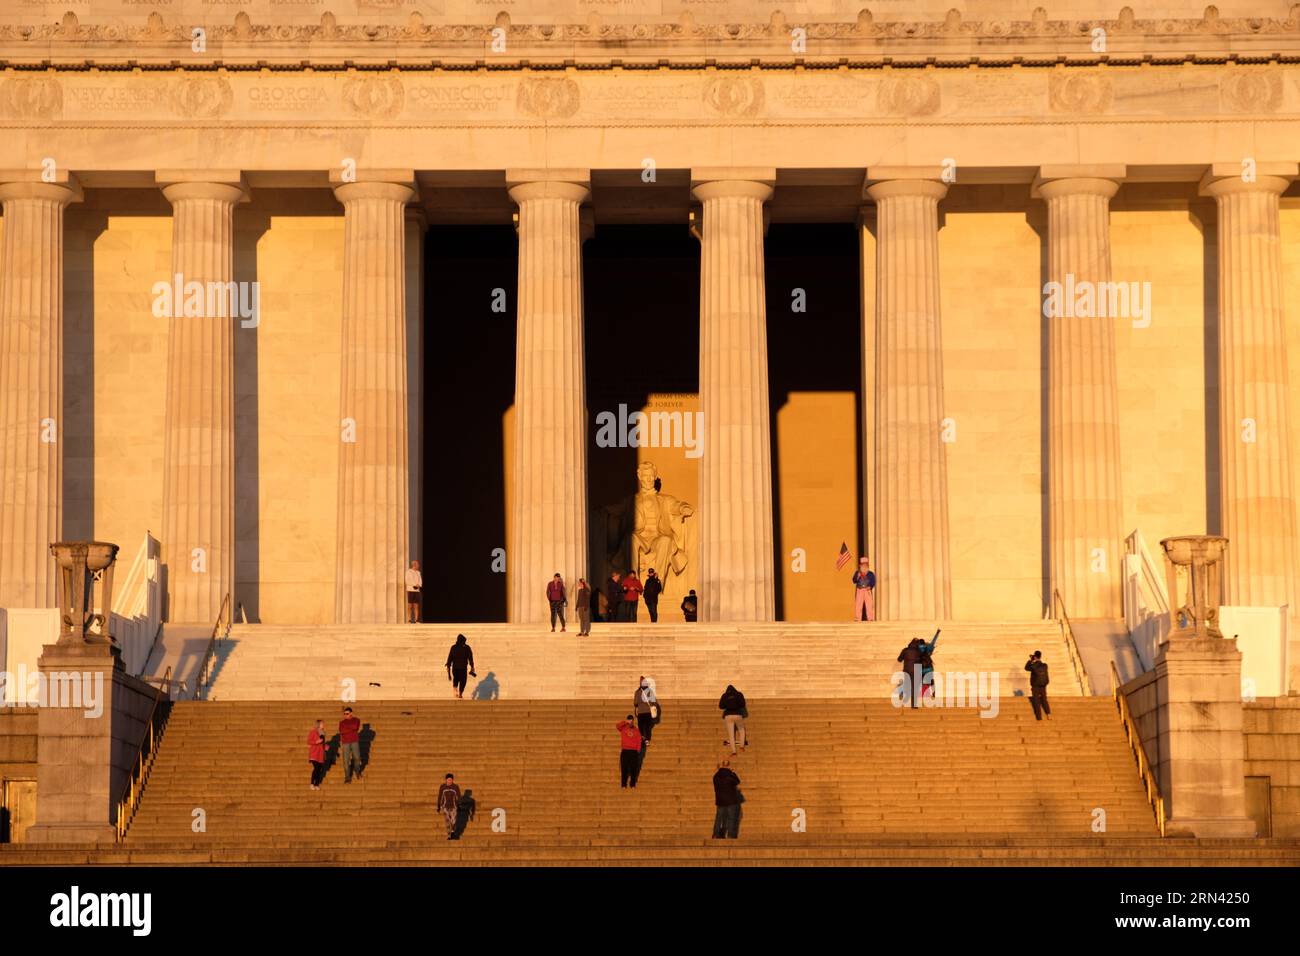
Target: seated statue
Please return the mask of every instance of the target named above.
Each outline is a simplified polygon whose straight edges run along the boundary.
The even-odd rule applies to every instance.
[[[670,585],[685,572],[688,561],[685,520],[694,514],[693,506],[670,495],[664,494],[656,488],[659,478],[656,467],[650,462],[642,462],[637,471],[639,488],[634,500],[635,517],[632,538],[632,563],[639,578],[644,581],[648,570],[653,567],[663,583],[665,600],[677,590]]]

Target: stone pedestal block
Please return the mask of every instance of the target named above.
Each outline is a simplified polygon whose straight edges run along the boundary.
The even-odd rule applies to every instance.
[[[1206,837],[1255,837],[1256,829],[1246,810],[1244,773],[1243,706],[1241,699],[1241,655],[1234,640],[1209,637],[1172,637],[1157,664],[1157,697],[1165,713],[1160,721],[1160,782],[1167,809],[1167,834]]]

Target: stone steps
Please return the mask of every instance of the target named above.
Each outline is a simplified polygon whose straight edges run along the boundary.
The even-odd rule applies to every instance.
[[[340,765],[330,766],[321,792],[308,789],[305,736],[315,717],[324,717],[331,737],[342,705],[336,700],[184,703],[176,704],[127,842],[158,847],[386,844],[428,844],[442,832],[433,802],[442,774],[451,769],[480,803],[475,839],[565,841],[578,837],[624,840],[669,840],[708,834],[713,814],[711,778],[722,750],[723,724],[714,701],[665,701],[665,718],[654,733],[637,790],[619,789],[616,723],[627,711],[624,701],[392,701],[357,703],[367,764],[362,780],[344,785]],[[880,700],[756,699],[750,700],[752,746],[733,760],[746,796],[743,835],[765,840],[790,836],[794,810],[807,818],[807,840],[961,834],[1000,838],[1032,832],[1087,836],[1097,807],[1106,810],[1107,836],[1149,837],[1156,828],[1110,699],[1063,698],[1053,721],[1034,722],[1026,702],[1007,698],[997,718],[983,718],[976,709],[902,710]],[[196,836],[191,827],[195,808],[203,809],[207,830]],[[491,833],[492,814],[504,810],[506,833]]]
[[[665,623],[596,625],[587,638],[573,630],[552,634],[547,626],[499,624],[349,626],[237,625],[218,652],[210,700],[258,700],[332,698],[353,684],[357,700],[425,699],[452,695],[443,664],[457,633],[466,633],[475,652],[478,679],[471,679],[466,694],[513,699],[616,699],[628,695],[642,673],[654,677],[661,697],[712,699],[730,682],[752,695],[787,698],[888,697],[892,691],[898,653],[912,636],[932,636],[935,626],[928,622],[854,624],[850,622],[723,625]],[[1049,622],[946,622],[935,659],[938,672],[982,675],[984,693],[1007,696],[1028,693],[1023,665],[1030,652],[1041,648],[1053,669],[1052,696],[1074,696],[1080,693],[1057,624]]]

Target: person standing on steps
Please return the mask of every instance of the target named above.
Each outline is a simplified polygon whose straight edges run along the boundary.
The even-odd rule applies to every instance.
[[[647,577],[643,587],[643,593],[646,608],[652,623],[657,623],[658,617],[658,602],[663,589],[661,580],[656,574],[654,569],[650,568],[647,573]]]
[[[343,718],[339,724],[340,746],[345,775],[345,784],[350,784],[355,771],[356,778],[361,779],[361,765],[359,741],[361,726],[360,718],[354,717],[352,707],[344,707],[343,712]]]
[[[719,763],[717,772],[713,775],[713,784],[715,795],[715,818],[713,832],[713,839],[737,838],[741,819],[741,805],[744,799],[739,790],[740,778],[730,768],[730,761],[724,757]]]
[[[869,566],[869,561],[866,556],[862,556],[859,561],[859,566],[852,576],[852,580],[855,587],[855,605],[854,618],[855,622],[866,621],[874,621],[874,588],[876,584],[876,576]]]
[[[456,823],[458,803],[461,797],[461,790],[454,780],[454,774],[448,773],[438,791],[437,808],[444,816],[445,827],[449,840],[451,837]]]
[[[729,684],[720,699],[719,706],[723,713],[723,721],[729,737],[722,742],[730,745],[733,757],[737,755],[737,731],[739,729],[740,747],[743,751],[748,747],[744,720],[748,717],[746,701],[743,694],[733,686]]]
[[[455,822],[451,831],[448,836],[448,840],[459,840],[464,832],[469,822],[474,819],[476,811],[476,801],[472,798],[472,789],[466,789],[458,799]]]
[[[309,732],[307,740],[309,749],[309,760],[312,766],[310,786],[312,790],[319,790],[324,775],[326,756],[326,738],[324,734],[324,723],[323,719],[317,719],[313,727]]]
[[[591,621],[592,617],[591,606],[592,591],[585,578],[579,577],[576,595],[576,610],[579,626],[579,636],[586,636],[590,634]]]
[[[641,766],[643,741],[634,716],[630,713],[625,720],[618,722],[616,728],[620,735],[620,773],[621,789],[636,788]]]
[[[550,606],[551,633],[555,633],[555,624],[558,616],[561,632],[565,631],[566,627],[565,614],[565,607],[567,603],[567,595],[561,574],[557,571],[546,587],[546,596]]]
[[[606,622],[618,622],[622,620],[621,611],[622,594],[621,573],[613,570],[605,586],[607,607],[605,617]]]
[[[1036,720],[1041,721],[1044,714],[1051,720],[1051,712],[1047,694],[1047,687],[1049,683],[1048,665],[1042,661],[1041,651],[1035,650],[1029,659],[1024,668],[1030,675],[1031,703]]]
[[[463,699],[463,693],[467,683],[467,676],[476,676],[472,648],[468,645],[465,635],[458,634],[455,644],[450,648],[446,663],[449,681],[453,683],[458,699]]]
[[[683,600],[680,606],[683,613],[685,622],[696,622],[698,613],[698,598],[695,590],[691,589],[688,594]]]
[[[624,622],[636,622],[639,598],[643,590],[643,586],[634,571],[630,571],[622,577],[622,602],[620,606]]]
[[[422,578],[419,562],[413,559],[405,573],[405,582],[408,617],[408,623],[414,624],[419,623],[421,610]]]
[[[658,705],[654,690],[647,678],[643,675],[634,694],[633,707],[638,728],[642,738],[641,745],[641,755],[643,759],[650,740],[658,709]]]

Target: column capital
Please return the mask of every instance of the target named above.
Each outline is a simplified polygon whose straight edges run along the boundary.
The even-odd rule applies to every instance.
[[[517,205],[529,200],[550,198],[567,200],[581,204],[590,199],[590,170],[574,168],[547,169],[543,168],[514,168],[505,170],[505,182],[510,197]]]
[[[1037,199],[1051,199],[1067,195],[1096,195],[1109,199],[1115,195],[1120,183],[1127,177],[1127,167],[1122,164],[1076,164],[1072,165],[1054,165],[1040,167],[1031,187],[1031,197]]]
[[[207,199],[238,203],[248,202],[250,198],[249,190],[242,171],[235,169],[197,169],[191,170],[161,169],[155,171],[155,182],[161,189],[168,201],[174,204],[179,200],[190,199]]]
[[[711,199],[730,197],[746,197],[765,202],[772,197],[776,181],[776,169],[769,167],[715,167],[711,168],[694,168],[691,172],[692,196],[701,202]]]
[[[65,205],[82,201],[84,197],[82,188],[75,174],[60,169],[55,171],[52,179],[44,178],[48,175],[42,170],[12,170],[0,171],[0,202],[16,199],[48,199],[61,202]]]
[[[342,204],[360,200],[390,200],[408,204],[415,202],[419,195],[413,184],[391,181],[355,181],[335,185],[333,189],[336,199]]]
[[[948,185],[936,178],[897,178],[864,182],[863,196],[877,203],[884,199],[903,197],[930,198],[940,201],[946,196]]]
[[[1280,195],[1287,189],[1292,181],[1300,176],[1300,164],[1293,162],[1256,162],[1250,170],[1253,176],[1246,179],[1247,168],[1241,163],[1214,163],[1207,169],[1198,186],[1198,195],[1215,197],[1248,192],[1270,192]]]

